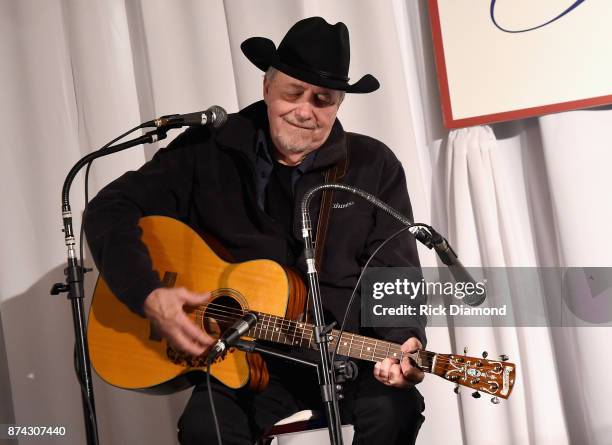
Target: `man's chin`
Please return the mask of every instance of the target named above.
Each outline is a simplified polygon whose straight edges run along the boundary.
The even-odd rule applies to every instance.
[[[272,137],[273,142],[278,146],[276,147],[284,152],[294,154],[306,154],[319,148],[323,142],[318,142],[309,137],[295,137],[298,135],[291,135],[294,137],[282,137],[288,135],[276,134],[276,137]]]
[[[307,152],[312,151],[313,144],[311,143],[305,144],[307,143],[301,143],[287,142],[283,141],[282,145],[284,150],[290,153],[295,154],[302,154]]]

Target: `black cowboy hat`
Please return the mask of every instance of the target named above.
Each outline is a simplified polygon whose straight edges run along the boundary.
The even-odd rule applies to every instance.
[[[346,25],[341,22],[331,25],[320,17],[311,17],[299,21],[290,28],[277,49],[271,40],[263,37],[253,37],[246,40],[241,44],[241,48],[246,57],[261,70],[266,71],[270,66],[274,67],[290,76],[311,84],[327,88],[345,91],[349,93],[367,93],[377,90],[380,85],[376,78],[371,75],[367,74],[354,84],[349,84],[348,72],[350,60],[349,34]]]

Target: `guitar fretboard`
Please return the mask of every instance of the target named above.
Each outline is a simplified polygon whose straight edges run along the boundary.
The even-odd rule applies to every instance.
[[[420,351],[416,354],[403,353],[399,344],[372,338],[344,331],[339,339],[340,330],[332,330],[329,334],[329,346],[331,351],[339,341],[338,354],[353,358],[375,362],[390,358],[401,360],[405,356],[409,356],[415,360],[417,364],[427,370],[431,366],[435,353],[427,351]],[[312,324],[295,321],[268,314],[255,312],[258,318],[257,324],[247,332],[247,336],[282,344],[311,349],[319,349],[315,340]]]

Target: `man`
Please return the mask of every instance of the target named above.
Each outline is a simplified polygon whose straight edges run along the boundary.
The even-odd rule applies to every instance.
[[[228,121],[220,130],[189,129],[136,172],[129,172],[105,188],[88,206],[85,228],[95,261],[113,292],[135,312],[147,317],[174,347],[195,356],[203,354],[215,341],[195,325],[185,313],[185,307],[206,304],[210,294],[198,294],[186,289],[164,288],[139,237],[138,218],[147,215],[171,216],[215,237],[238,262],[264,257],[305,272],[299,215],[300,202],[305,192],[331,174],[338,180],[369,191],[407,215],[412,216],[403,169],[394,154],[379,141],[344,131],[335,115],[346,93],[368,93],[380,87],[377,80],[368,74],[352,85],[348,83],[349,53],[348,30],[343,23],[331,25],[318,16],[295,23],[277,49],[271,40],[251,37],[240,45],[246,57],[265,73],[263,85],[264,102],[258,102],[229,117]],[[423,373],[406,359],[401,364],[388,358],[374,367],[361,363],[358,381],[347,384],[341,407],[343,420],[354,424],[356,443],[413,444],[422,421],[423,401],[414,385],[423,379]],[[400,227],[393,219],[358,198],[335,192],[336,203],[328,208],[326,240],[319,272],[327,322],[341,320],[350,295],[364,262],[379,244]],[[224,443],[248,444],[277,421],[301,409],[321,404],[316,379],[311,370],[265,357],[270,376],[268,389],[256,394],[244,389],[232,390],[215,381],[212,388]],[[216,438],[205,384],[196,387],[179,423],[179,438],[182,444],[213,443]],[[411,352],[425,346],[424,328],[398,328],[360,329],[358,308],[350,314],[347,330],[402,343],[402,351]],[[380,253],[377,265],[419,266],[414,240],[408,235]],[[313,203],[316,228],[320,204],[320,195]]]

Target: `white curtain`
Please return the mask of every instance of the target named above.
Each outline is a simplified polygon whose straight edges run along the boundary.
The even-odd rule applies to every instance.
[[[439,177],[439,199],[445,200],[447,211],[440,222],[447,222],[449,238],[467,264],[474,266],[499,267],[575,267],[610,266],[610,254],[600,241],[604,222],[612,210],[606,196],[612,183],[606,163],[610,156],[606,139],[612,116],[612,110],[580,111],[496,126],[497,140],[491,127],[479,127],[457,130],[450,133],[447,142],[437,155],[445,164],[444,174]],[[508,403],[499,410],[483,410],[468,399],[462,399],[462,423],[466,442],[470,444],[488,444],[492,436],[503,431],[499,443],[610,443],[610,421],[603,406],[612,394],[611,386],[598,384],[607,377],[605,369],[612,364],[612,358],[599,352],[611,340],[611,328],[552,327],[537,327],[458,329],[452,333],[458,351],[463,344],[488,343],[500,347],[517,362],[521,380]],[[521,296],[521,302],[536,306],[540,297],[559,300],[559,296],[530,289],[532,302]]]
[[[79,158],[136,124],[162,114],[190,112],[218,104],[232,112],[261,97],[262,74],[243,57],[238,45],[249,36],[268,36],[278,43],[292,23],[306,16],[321,15],[330,22],[343,21],[349,26],[352,46],[351,78],[371,71],[384,85],[377,93],[347,97],[339,116],[346,129],[374,136],[388,144],[404,164],[416,220],[430,222],[446,234],[466,264],[489,266],[611,266],[606,231],[612,210],[607,194],[611,186],[609,132],[612,110],[581,111],[449,133],[441,126],[426,0],[257,0],[217,0],[172,2],[167,0],[0,0],[0,119],[3,131],[0,140],[2,202],[0,270],[0,423],[66,425],[69,438],[45,439],[45,443],[84,443],[80,395],[72,369],[73,335],[70,308],[64,296],[49,297],[50,284],[61,280],[66,255],[61,229],[60,192],[64,175]],[[612,359],[605,352],[612,338],[610,328],[498,328],[460,329],[432,328],[428,330],[430,350],[459,352],[468,344],[471,352],[507,353],[518,366],[518,382],[511,399],[497,407],[464,391],[459,400],[448,383],[431,375],[420,385],[427,402],[426,419],[418,440],[423,444],[584,444],[610,444],[612,424],[605,405],[612,394],[605,372]],[[101,443],[175,444],[175,426],[189,392],[167,397],[150,396],[114,389],[95,378],[95,391]],[[96,162],[90,180],[92,194],[126,170],[138,168],[160,145],[130,150]],[[83,181],[78,177],[71,196],[76,229],[80,227]],[[430,251],[421,250],[423,265],[437,264]],[[93,274],[87,275],[88,296],[94,284]]]

